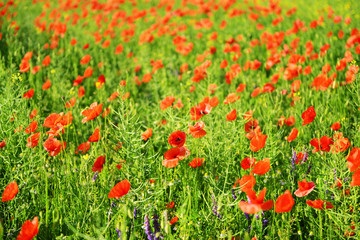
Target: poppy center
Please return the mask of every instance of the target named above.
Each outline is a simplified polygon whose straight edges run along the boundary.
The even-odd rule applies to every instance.
[[[181,138],[176,138],[175,141],[178,142],[182,140]]]

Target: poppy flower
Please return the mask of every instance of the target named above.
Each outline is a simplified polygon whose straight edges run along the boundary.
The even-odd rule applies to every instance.
[[[116,47],[115,51],[115,55],[117,55],[121,53],[122,53],[123,49],[123,47],[121,43]]]
[[[330,209],[334,207],[330,202],[324,201],[326,200],[316,199],[318,200],[310,201],[312,200],[307,200],[306,203],[308,205],[311,207],[322,210],[324,210],[324,203],[326,209]]]
[[[48,151],[50,156],[55,156],[62,150],[66,147],[66,142],[61,142],[55,138],[51,138],[51,137],[45,141],[43,145],[46,151]]]
[[[152,128],[148,128],[141,136],[144,141],[146,141],[151,137],[153,133]]]
[[[76,102],[76,98],[74,97],[72,97],[69,102],[68,101],[65,105],[66,108],[70,108],[74,106]]]
[[[5,140],[4,140],[0,142],[0,149],[6,146],[6,144]]]
[[[247,157],[245,158],[241,161],[241,167],[245,170],[246,170],[253,167],[255,163],[256,159],[255,158]]]
[[[104,163],[105,163],[105,156],[101,155],[103,156],[99,156],[95,161],[92,169],[93,172],[98,172],[96,171],[100,172],[102,171]]]
[[[32,119],[37,116],[37,109],[33,109],[31,112],[30,117],[29,115],[30,119]]]
[[[177,216],[173,218],[172,218],[170,222],[170,225],[174,224],[178,221],[178,217]]]
[[[350,187],[359,186],[360,186],[360,169],[358,169],[353,173],[352,178],[352,180],[350,184]]]
[[[203,128],[205,127],[205,123],[202,121],[197,122],[194,126],[193,126],[189,124],[188,134],[190,134],[195,138],[200,138],[206,135],[207,133]]]
[[[293,193],[298,197],[303,197],[311,193],[314,189],[316,185],[315,186],[314,182],[307,182],[306,178],[301,181],[298,181],[299,188]]]
[[[22,226],[21,230],[18,236],[17,235],[17,240],[30,240],[32,239],[38,234],[39,230],[39,224],[38,217],[34,217],[32,221],[28,220],[26,220]]]
[[[92,135],[90,136],[88,141],[91,142],[98,142],[100,138],[100,132],[98,127],[97,127]]]
[[[20,73],[22,73],[26,72],[30,70],[30,63],[27,61],[22,61],[20,66],[19,69]]]
[[[291,211],[292,208],[295,203],[295,202],[289,190],[286,190],[284,194],[280,195],[277,199],[275,203],[275,212],[278,213],[282,213]]]
[[[307,109],[307,110],[302,113],[303,124],[301,125],[306,125],[312,122],[313,122],[314,118],[316,117],[316,113],[314,107],[312,106]]]
[[[80,85],[78,92],[78,97],[81,98],[85,95],[85,90],[82,85],[81,87]]]
[[[95,102],[91,104],[89,109],[85,109],[80,113],[86,117],[82,119],[82,123],[84,123],[94,119],[99,116],[102,110],[103,103],[102,103],[98,105],[97,102]]]
[[[172,106],[173,102],[176,100],[175,97],[171,96],[167,96],[169,97],[166,97],[161,101],[160,106],[161,110],[164,110],[171,106]]]
[[[295,124],[295,120],[294,116],[290,116],[286,121],[287,122],[285,122],[287,126],[293,126]]]
[[[23,98],[28,99],[32,98],[34,94],[34,89],[31,89],[23,95]]]
[[[174,104],[173,108],[176,109],[180,109],[184,107],[184,104],[182,104],[181,99],[182,98],[179,98],[176,104]]]
[[[209,114],[211,112],[212,108],[212,106],[208,103],[203,101],[194,107],[193,106],[190,110],[191,119],[192,121],[196,121],[200,119],[205,115]],[[217,102],[216,106],[218,104]]]
[[[337,133],[333,136],[335,140],[335,141],[331,147],[333,153],[337,153],[346,151],[350,146],[350,143],[348,138],[344,138],[342,134],[343,133]]]
[[[37,121],[32,121],[29,125],[25,130],[25,133],[29,134],[35,132],[37,130],[38,126],[38,125]]]
[[[85,55],[85,57],[84,55],[80,61],[81,66],[82,65],[86,64],[91,60],[91,56],[89,55]]]
[[[234,109],[229,113],[228,113],[226,117],[226,121],[233,121],[237,118],[237,114],[236,109]]]
[[[37,132],[39,133],[35,133],[31,135],[31,136],[27,138],[27,145],[25,146],[32,148],[37,146],[39,142],[39,139],[41,132]]]
[[[295,128],[293,128],[290,133],[288,137],[286,138],[288,142],[291,142],[296,139],[298,134],[298,130]]]
[[[78,146],[75,152],[77,154],[82,153],[80,154],[85,154],[90,148],[90,142],[88,141],[89,142],[82,143]]]
[[[252,174],[250,175],[243,175],[241,179],[236,183],[238,183],[241,190],[242,191],[246,192],[248,189],[252,189],[255,186],[256,182],[255,178]],[[235,185],[236,187],[236,184]]]
[[[14,181],[10,183],[6,186],[6,187],[3,193],[2,198],[2,202],[8,201],[14,199],[14,198],[17,194],[19,190],[18,187],[17,183]]]
[[[360,167],[360,148],[359,148],[356,147],[351,150],[349,155],[346,160],[348,161],[347,166],[349,168],[350,172],[353,172]]]
[[[260,132],[261,133],[258,133],[251,139],[250,144],[250,150],[255,152],[260,150],[261,149],[265,146],[266,138],[267,140],[267,135],[265,135]]]
[[[117,199],[127,194],[129,191],[131,187],[131,186],[128,180],[126,179],[116,184],[110,191],[108,195],[109,198],[115,198]]]
[[[168,141],[168,143],[172,146],[176,146],[180,147],[184,145],[185,143],[186,137],[186,133],[182,131],[175,131],[169,136]]]
[[[166,204],[166,207],[169,209],[174,207],[175,205],[174,201],[169,202],[171,203]]]
[[[254,214],[262,210],[265,211],[270,210],[273,206],[273,200],[269,200],[265,202],[264,201],[267,189],[265,187],[263,190],[259,192],[258,196],[256,196],[256,192],[254,190],[250,189],[246,191],[247,197],[248,195],[249,202],[241,201],[239,202],[239,206],[241,210],[245,213],[250,214]]]
[[[262,160],[257,162],[256,163],[253,169],[252,168],[252,173],[259,175],[263,175],[267,173],[270,169],[270,159],[266,158]]]
[[[92,68],[91,67],[90,65],[84,72],[83,76],[84,78],[88,78],[92,76],[93,72]]]
[[[190,155],[190,151],[185,147],[183,146],[181,147],[176,147],[169,150],[164,154],[164,158],[165,158],[162,163],[163,166],[165,167],[172,168],[177,166],[180,160],[182,160],[188,156]]]
[[[50,64],[51,60],[49,55],[47,55],[44,59],[42,63],[43,66],[48,66]]]
[[[253,119],[249,121],[245,124],[245,132],[250,132],[258,126],[259,124],[258,120],[254,119]],[[251,115],[250,119],[252,117]],[[245,120],[245,115],[244,118]]]
[[[336,122],[329,128],[332,129],[334,131],[336,131],[340,129],[341,127],[339,120],[338,122]]]
[[[246,87],[246,84],[240,83],[236,90],[237,93],[240,93],[244,91]]]
[[[200,158],[196,157],[198,158],[194,158],[188,165],[192,167],[192,168],[196,168],[202,166],[204,159],[205,158]]]
[[[225,104],[229,104],[234,102],[238,100],[239,98],[240,100],[240,96],[237,96],[236,93],[230,93],[225,99],[223,103]]]
[[[51,82],[52,81],[48,80],[43,84],[42,89],[42,90],[46,90],[50,88],[51,86]]]

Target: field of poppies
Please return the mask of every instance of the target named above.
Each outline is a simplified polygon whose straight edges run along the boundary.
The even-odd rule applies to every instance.
[[[360,239],[360,82],[358,64],[360,53],[360,1],[349,1],[231,0],[142,0],[0,0],[0,239],[146,239],[150,240],[167,239]]]

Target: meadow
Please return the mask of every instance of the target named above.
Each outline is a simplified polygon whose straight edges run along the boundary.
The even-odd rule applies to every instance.
[[[162,0],[158,1],[144,0],[0,0],[0,239],[149,239],[232,239],[360,239],[360,181],[360,85],[358,60],[360,53],[360,1],[218,0]]]

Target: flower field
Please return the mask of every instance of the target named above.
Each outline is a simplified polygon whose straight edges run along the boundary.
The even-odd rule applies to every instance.
[[[158,1],[144,0],[0,0],[0,239],[149,239],[232,239],[360,239],[360,81],[358,64],[360,53],[360,1],[220,0],[162,0]]]

